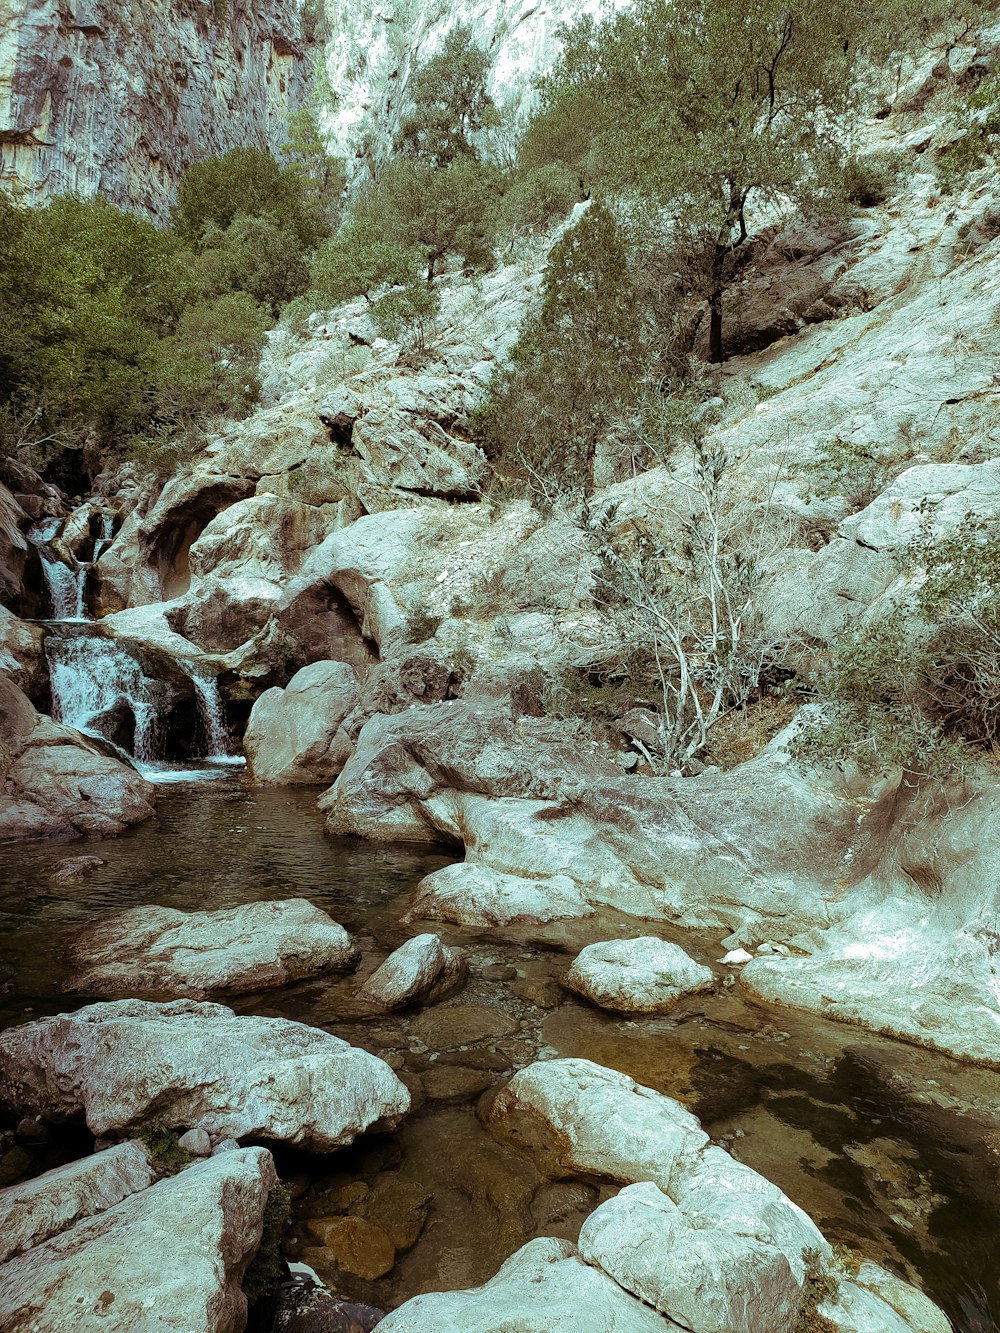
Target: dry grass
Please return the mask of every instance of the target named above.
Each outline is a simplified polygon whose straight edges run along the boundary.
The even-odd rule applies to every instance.
[[[740,711],[726,714],[713,726],[709,734],[705,757],[706,763],[718,765],[723,771],[733,768],[758,754],[791,720],[796,710],[794,703],[767,695]]]

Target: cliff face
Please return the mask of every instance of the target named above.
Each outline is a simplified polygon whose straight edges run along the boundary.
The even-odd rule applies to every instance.
[[[300,36],[298,0],[5,0],[0,5],[0,182],[32,203],[68,191],[89,197],[99,193],[115,204],[164,219],[178,175],[193,159],[247,145],[279,149],[285,139],[288,113],[301,99],[309,81],[309,64]]]

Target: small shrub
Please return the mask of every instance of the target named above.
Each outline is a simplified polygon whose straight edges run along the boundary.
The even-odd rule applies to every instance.
[[[837,1333],[838,1325],[818,1312],[818,1306],[836,1295],[836,1284],[832,1277],[822,1269],[818,1250],[811,1249],[804,1251],[803,1256],[806,1266],[802,1302],[795,1326],[795,1333]]]
[[[818,444],[818,457],[814,461],[799,465],[799,471],[811,481],[811,495],[821,499],[840,495],[847,500],[853,513],[864,509],[882,492],[895,470],[893,459],[877,452],[873,446],[859,444],[838,438]]]
[[[134,1136],[145,1146],[160,1177],[173,1175],[196,1160],[195,1156],[179,1145],[179,1134],[165,1126],[161,1120],[154,1119],[141,1124]]]
[[[580,185],[577,173],[562,165],[553,164],[531,169],[513,183],[504,196],[500,211],[500,226],[515,232],[535,232],[544,230],[558,219],[566,216],[580,199]]]
[[[291,1196],[285,1187],[278,1183],[270,1192],[264,1207],[262,1236],[258,1249],[244,1275],[242,1289],[248,1303],[252,1305],[275,1289],[283,1279],[286,1269],[280,1248],[282,1238],[291,1221]]]
[[[844,165],[843,186],[847,199],[861,208],[870,208],[884,203],[891,193],[898,174],[899,162],[885,153],[866,156],[851,156]]]

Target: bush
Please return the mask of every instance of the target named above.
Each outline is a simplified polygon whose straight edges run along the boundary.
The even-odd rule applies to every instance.
[[[884,203],[888,198],[895,184],[899,171],[899,161],[887,154],[875,154],[866,156],[851,156],[846,160],[843,170],[843,189],[847,199],[861,208],[870,208]]]
[[[291,1196],[285,1187],[279,1184],[270,1189],[264,1208],[262,1234],[260,1244],[243,1277],[242,1290],[250,1306],[271,1293],[281,1282],[287,1270],[281,1252],[281,1241],[291,1222]]]
[[[399,342],[419,352],[425,352],[435,327],[440,307],[440,299],[437,291],[421,282],[415,282],[405,287],[396,289],[383,296],[374,304],[373,315],[377,327],[382,336]]]
[[[328,233],[329,228],[316,201],[307,197],[300,174],[292,167],[282,167],[265,151],[253,148],[239,148],[220,157],[206,159],[189,167],[179,182],[176,203],[172,212],[172,223],[179,236],[190,245],[198,247],[211,226],[221,231],[227,230],[237,217],[270,217],[278,226],[293,231],[304,250],[310,250]]]
[[[499,216],[501,228],[516,232],[531,232],[544,230],[556,220],[566,216],[582,196],[577,174],[568,167],[552,165],[533,168],[515,180],[503,197]]]

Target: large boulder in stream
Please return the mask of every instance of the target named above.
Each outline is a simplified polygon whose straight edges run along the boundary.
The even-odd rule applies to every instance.
[[[467,960],[462,952],[444,945],[437,935],[428,933],[413,937],[390,955],[367,980],[358,992],[359,997],[384,1010],[399,1009],[411,1004],[430,1003],[445,997],[461,985],[468,970]]]
[[[321,1030],[279,1018],[241,1017],[222,1005],[183,1000],[163,1004],[126,1000],[92,1005],[73,1013],[43,1019],[0,1033],[0,1108],[58,1123],[82,1116],[96,1137],[124,1137],[151,1117],[176,1130],[204,1129],[212,1139],[265,1139],[292,1144],[313,1151],[328,1151],[348,1143],[367,1129],[393,1129],[410,1105],[407,1090],[385,1062]]]
[[[72,942],[65,956],[73,969],[62,989],[77,992],[167,991],[197,998],[214,991],[245,992],[266,989],[333,970],[346,971],[357,965],[359,955],[346,931],[323,911],[302,899],[251,903],[217,911],[187,913],[159,906],[138,907],[104,917],[84,929]]]
[[[51,1235],[0,1266],[0,1326],[9,1333],[61,1333],[68,1328],[86,1333],[237,1333],[245,1327],[248,1305],[240,1284],[261,1241],[266,1201],[278,1180],[270,1153],[261,1148],[246,1148],[192,1165],[177,1175],[152,1184],[140,1177],[120,1183],[127,1197],[94,1200],[94,1215],[54,1221]]]
[[[8,679],[0,674],[0,842],[30,839],[113,836],[154,814],[154,788],[137,771],[113,756],[107,745],[37,713],[25,695]]]
[[[323,783],[332,781],[343,767],[343,760],[333,746],[341,724],[358,702],[358,678],[352,666],[340,661],[319,661],[305,667],[295,674],[285,689],[273,688],[263,692],[254,705],[244,737],[249,777],[263,784]]]
[[[598,1005],[618,1012],[658,1013],[667,1011],[683,996],[711,988],[715,980],[711,969],[698,963],[677,945],[651,936],[598,942],[585,947],[570,966],[564,984]]]

